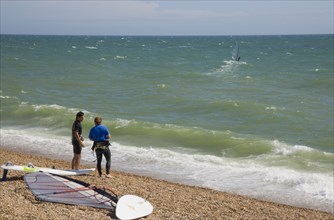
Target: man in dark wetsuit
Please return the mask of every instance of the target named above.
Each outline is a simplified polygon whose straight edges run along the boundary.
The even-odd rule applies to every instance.
[[[102,158],[103,154],[106,160],[106,176],[107,178],[111,178],[110,174],[111,158],[111,153],[109,148],[111,136],[109,131],[107,127],[103,125],[102,124],[102,119],[101,117],[97,117],[94,119],[95,127],[91,128],[89,135],[89,139],[95,142],[94,143],[92,149],[93,150],[95,150],[97,159],[97,166],[98,172],[100,177],[102,177],[102,169],[101,167]]]
[[[81,136],[82,132],[82,127],[81,123],[84,119],[84,113],[80,111],[76,115],[76,119],[73,123],[72,128],[72,140],[73,150],[74,156],[72,160],[72,169],[74,170],[78,170],[79,168],[81,157],[81,151],[83,146],[84,148],[84,142],[83,144],[84,138]]]

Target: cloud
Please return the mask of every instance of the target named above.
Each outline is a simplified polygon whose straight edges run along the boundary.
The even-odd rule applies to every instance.
[[[82,34],[121,35],[132,34],[144,35],[148,34],[152,35],[195,34],[266,34],[289,33],[333,33],[333,3],[329,1],[266,1],[168,1],[94,1],[86,0],[82,1],[60,0],[62,1],[50,0],[45,1],[39,0],[31,0],[19,1],[1,0],[0,27],[0,33],[5,34]]]
[[[23,21],[50,20],[48,21],[65,20],[99,20],[129,18],[127,19],[135,18],[146,17],[156,13],[155,11],[160,6],[154,2],[132,1],[11,1],[1,2],[1,11],[2,17],[6,17],[8,19],[15,19]]]

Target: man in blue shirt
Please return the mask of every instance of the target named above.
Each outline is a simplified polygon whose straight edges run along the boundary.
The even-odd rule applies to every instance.
[[[111,136],[109,131],[107,127],[103,125],[102,124],[102,119],[101,117],[97,117],[94,119],[95,127],[91,128],[89,135],[89,139],[95,142],[94,143],[92,149],[93,150],[95,150],[97,159],[97,167],[99,174],[100,178],[102,175],[102,169],[101,167],[102,157],[104,154],[104,156],[106,160],[106,176],[107,178],[111,178],[110,172],[111,160],[111,155],[110,148],[109,150]]]

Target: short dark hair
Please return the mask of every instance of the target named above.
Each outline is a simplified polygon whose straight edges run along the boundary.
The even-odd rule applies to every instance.
[[[81,117],[85,114],[81,111],[79,111],[76,115],[76,117]]]

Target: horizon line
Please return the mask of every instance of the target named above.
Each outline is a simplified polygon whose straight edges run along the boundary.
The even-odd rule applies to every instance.
[[[185,35],[181,34],[171,35],[149,35],[151,34],[146,35],[134,34],[135,35],[127,34],[122,35],[120,34],[111,35],[105,34],[98,35],[100,34],[26,34],[22,33],[16,34],[11,33],[9,34],[8,33],[4,34],[0,33],[0,36],[8,35],[12,35],[31,36],[88,36],[95,37],[93,36],[100,37],[225,37],[234,36],[238,37],[247,36],[292,36],[313,35],[334,35],[334,33],[322,33],[304,34],[306,33],[300,34],[296,34],[298,33],[292,34],[243,34],[245,35],[238,34],[232,35],[234,34],[229,34],[223,35],[215,34],[211,35],[203,34]]]

